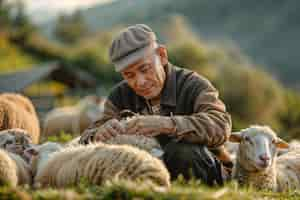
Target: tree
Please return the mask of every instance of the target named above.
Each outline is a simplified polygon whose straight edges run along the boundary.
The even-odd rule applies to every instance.
[[[58,16],[56,26],[54,32],[55,36],[61,41],[69,44],[77,42],[77,41],[88,33],[88,28],[86,24],[83,16],[80,10],[76,10],[73,14],[69,15],[62,14]]]
[[[4,0],[0,0],[0,30],[6,29],[11,23],[10,12],[10,8]]]

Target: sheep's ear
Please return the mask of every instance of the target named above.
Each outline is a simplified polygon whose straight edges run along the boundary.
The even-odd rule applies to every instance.
[[[277,148],[285,149],[289,148],[289,144],[280,138],[278,138],[277,137],[276,142],[275,144]]]
[[[239,143],[242,141],[242,136],[240,132],[235,132],[231,133],[231,134],[229,138],[229,140],[230,142]]]

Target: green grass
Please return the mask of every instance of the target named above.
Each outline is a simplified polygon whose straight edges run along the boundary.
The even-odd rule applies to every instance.
[[[111,200],[190,200],[207,199],[238,200],[249,200],[253,199],[257,200],[264,199],[280,199],[295,200],[300,199],[300,193],[298,192],[277,193],[256,191],[252,189],[239,189],[235,183],[231,183],[221,188],[209,188],[200,184],[194,183],[174,183],[170,189],[166,189],[149,186],[145,184],[137,184],[126,182],[118,182],[113,182],[107,183],[103,186],[89,186],[85,184],[79,184],[77,187],[69,188],[62,190],[51,189],[35,190],[20,187],[16,188],[2,187],[0,189],[0,199],[19,200],[25,200],[29,199],[38,200],[51,200],[64,199],[68,200],[79,199],[88,200],[88,199]]]
[[[37,63],[37,61],[32,57],[23,53],[20,49],[8,42],[8,40],[4,37],[0,37],[0,74],[3,73],[7,73],[30,68],[33,65]]]

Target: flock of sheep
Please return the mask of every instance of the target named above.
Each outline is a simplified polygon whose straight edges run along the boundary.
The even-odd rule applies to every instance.
[[[142,136],[120,135],[104,143],[96,143],[84,146],[79,144],[79,136],[66,144],[61,144],[50,142],[39,144],[40,138],[40,132],[39,121],[34,108],[30,100],[20,94],[0,94],[0,184],[8,184],[14,186],[27,184],[37,188],[50,186],[60,188],[75,185],[83,179],[91,184],[96,184],[100,185],[107,181],[115,179],[125,179],[133,181],[143,181],[159,186],[170,187],[170,175],[160,158],[164,152],[155,139]],[[282,191],[300,189],[300,144],[295,142],[288,144],[277,136],[272,129],[266,126],[252,126],[237,133],[232,133],[225,147],[231,153],[234,164],[232,176],[240,185],[275,191]],[[46,138],[63,130],[74,135],[83,131],[94,120],[101,115],[103,103],[95,97],[87,97],[75,106],[55,109],[45,117],[43,128],[42,137]]]

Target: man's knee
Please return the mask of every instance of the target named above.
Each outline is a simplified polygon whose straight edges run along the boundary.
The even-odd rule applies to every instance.
[[[177,178],[181,174],[185,179],[189,179],[193,177],[201,180],[210,185],[214,182],[219,178],[221,178],[221,175],[217,165],[219,164],[214,158],[210,152],[208,151],[206,147],[195,144],[193,144],[182,142],[169,142],[164,148],[164,155],[163,159],[165,164],[169,171],[173,180]]]
[[[176,179],[180,173],[184,178],[189,179],[193,176],[195,176],[193,171],[195,167],[194,166],[197,159],[197,151],[198,145],[181,142],[170,142],[165,146],[163,160],[169,171],[172,179]]]
[[[179,162],[191,163],[193,160],[194,157],[195,159],[196,149],[200,147],[198,145],[180,142],[169,142],[164,148],[164,159],[174,159],[178,161]]]

